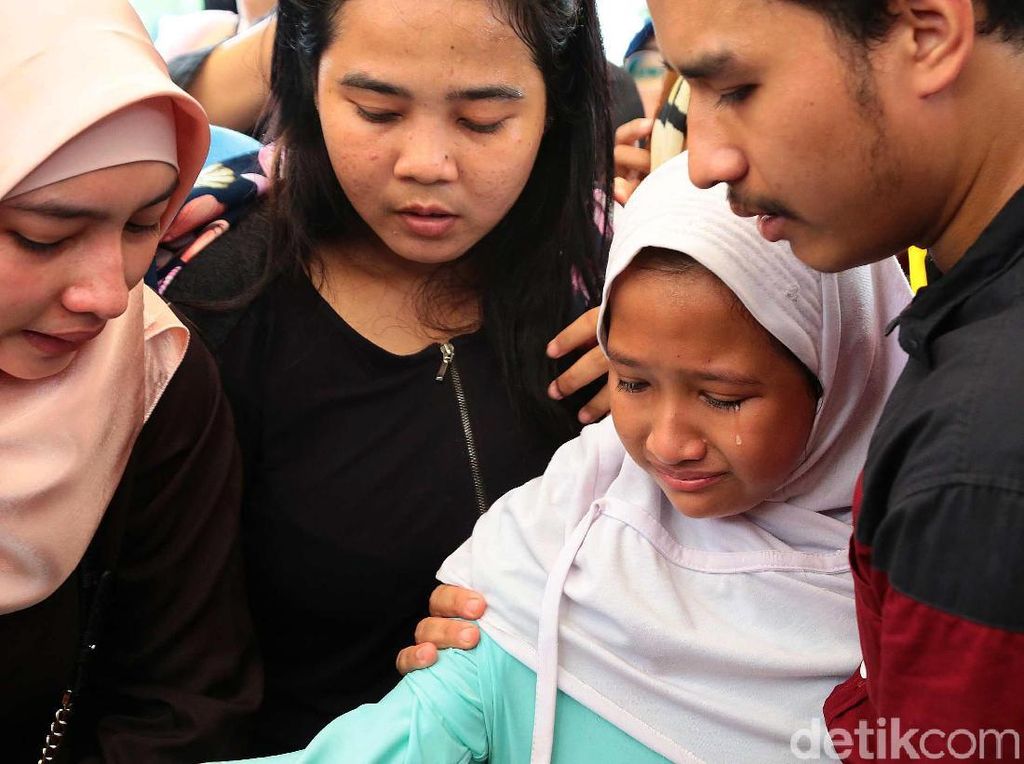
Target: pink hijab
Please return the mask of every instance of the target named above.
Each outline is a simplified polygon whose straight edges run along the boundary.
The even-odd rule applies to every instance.
[[[128,307],[60,373],[38,380],[21,380],[0,374],[0,615],[29,607],[51,595],[79,564],[120,481],[135,439],[183,359],[189,339],[187,330],[158,298],[141,284],[131,290]],[[38,168],[73,167],[49,182],[134,159],[110,157],[84,164],[67,164],[58,150],[113,115],[146,101],[168,116],[176,146],[179,182],[162,222],[165,228],[181,205],[204,161],[210,139],[205,115],[197,103],[173,85],[140,20],[126,0],[48,0],[38,3],[19,3],[0,9],[0,28],[4,28],[4,44],[0,48],[0,110],[10,117],[0,122],[0,199],[40,183]],[[61,162],[46,164],[57,154]]]

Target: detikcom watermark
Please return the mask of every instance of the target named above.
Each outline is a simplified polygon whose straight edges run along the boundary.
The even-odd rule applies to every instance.
[[[877,719],[875,725],[869,725],[862,719],[854,730],[838,729],[829,732],[821,719],[812,720],[807,728],[796,731],[791,737],[790,748],[796,759],[806,761],[843,760],[853,755],[859,760],[905,761],[926,760],[1020,760],[1024,731],[991,729],[977,730],[958,729],[954,730],[924,729],[913,727],[904,729],[900,719]]]

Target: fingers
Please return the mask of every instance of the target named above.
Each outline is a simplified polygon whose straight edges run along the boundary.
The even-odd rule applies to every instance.
[[[396,667],[401,675],[433,665],[437,661],[438,653],[437,648],[432,644],[427,643],[408,647],[400,651],[396,660]]]
[[[647,149],[640,148],[633,146],[620,145],[615,147],[614,154],[615,174],[619,177],[623,177],[630,180],[639,180],[651,172],[651,152]]]
[[[549,358],[559,358],[576,349],[591,347],[597,344],[596,333],[599,309],[595,307],[585,312],[564,329],[550,341],[546,349]]]
[[[551,383],[548,390],[549,397],[559,400],[574,393],[597,379],[608,371],[608,362],[603,352],[599,347],[595,347],[586,353],[569,368]]]
[[[479,628],[472,623],[458,619],[435,617],[427,617],[418,623],[415,632],[415,644],[431,643],[438,649],[456,648],[467,649],[474,647],[479,642]]]
[[[606,384],[598,394],[587,403],[578,413],[578,420],[583,424],[589,424],[602,418],[610,412],[610,394],[608,386]]]
[[[615,136],[615,142],[616,146],[623,145],[635,145],[640,141],[649,138],[652,132],[654,124],[654,120],[649,118],[637,118],[621,125],[616,129]]]
[[[638,186],[640,181],[639,180],[631,181],[621,177],[614,178],[613,197],[617,203],[624,206]]]
[[[486,603],[482,595],[474,591],[455,586],[442,584],[435,588],[430,597],[429,611],[432,616],[442,618],[461,618],[476,620],[482,616],[486,608]]]

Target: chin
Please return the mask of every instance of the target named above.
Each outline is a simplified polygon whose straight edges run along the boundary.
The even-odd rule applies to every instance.
[[[14,378],[29,381],[44,379],[61,373],[70,365],[75,356],[73,352],[59,358],[43,360],[20,357],[20,354],[5,354],[0,349],[0,372]]]
[[[873,256],[864,254],[865,250],[851,251],[848,247],[831,243],[826,241],[802,241],[798,239],[789,241],[792,250],[798,259],[808,266],[821,273],[837,273],[884,259],[893,253],[883,253]]]

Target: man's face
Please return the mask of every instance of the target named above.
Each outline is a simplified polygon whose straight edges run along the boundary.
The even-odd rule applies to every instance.
[[[689,168],[694,184],[703,187],[728,182],[733,209],[740,215],[758,215],[760,233],[770,240],[788,239],[800,260],[821,271],[836,271],[884,258],[909,243],[918,233],[911,219],[921,215],[921,200],[915,197],[917,178],[906,166],[908,140],[895,128],[887,104],[897,97],[903,80],[886,62],[888,41],[873,51],[871,60],[853,44],[837,37],[824,17],[796,3],[761,0],[650,0],[649,4],[664,58],[689,80],[692,90],[688,119]]]

